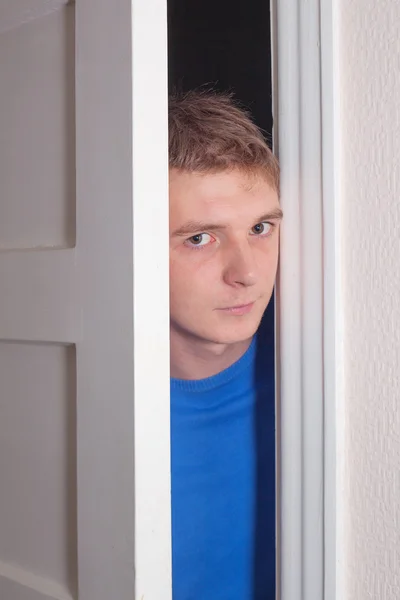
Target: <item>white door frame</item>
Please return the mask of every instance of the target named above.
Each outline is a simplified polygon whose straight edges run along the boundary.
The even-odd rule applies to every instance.
[[[330,0],[271,0],[273,9],[275,140],[282,170],[281,193],[285,216],[282,228],[280,268],[277,284],[277,326],[278,376],[277,383],[280,455],[279,492],[279,577],[278,596],[282,600],[333,600],[343,597],[338,547],[342,547],[340,492],[342,471],[342,406],[343,374],[340,204],[339,157],[337,5]],[[151,464],[150,487],[143,478],[142,496],[143,526],[137,520],[139,536],[135,542],[143,558],[138,570],[150,586],[155,572],[159,581],[159,597],[167,600],[168,560],[165,550],[170,543],[169,506],[158,518],[155,505],[146,506],[149,492],[157,487],[159,476],[164,495],[168,479],[165,472],[165,461],[160,467],[155,459]],[[140,0],[135,2],[141,9],[134,25],[143,55],[155,56],[151,71],[159,74],[158,82],[151,82],[147,72],[138,70],[142,87],[136,87],[135,94],[147,84],[154,85],[154,98],[164,94],[166,85],[165,73],[166,39],[166,13],[163,7],[157,20],[151,7],[145,9]],[[153,524],[158,522],[158,539],[165,551],[155,561],[151,554],[151,547],[146,541]],[[140,447],[147,457],[153,452],[142,429]],[[136,107],[149,115],[147,88]],[[145,38],[150,20],[160,35],[151,40]],[[155,99],[150,112],[164,114],[165,104]],[[161,421],[158,430],[161,442],[156,455],[167,443]],[[152,428],[152,410],[144,405],[146,423]],[[150,145],[146,156],[140,159],[144,169],[152,157]],[[161,120],[153,130],[155,136],[167,122]],[[159,355],[165,365],[165,344]],[[147,268],[143,265],[142,281],[146,281]],[[162,5],[166,0],[151,0]],[[168,283],[163,278],[160,289]],[[144,177],[141,184],[145,190],[146,182]],[[143,390],[147,381],[143,375]]]
[[[281,165],[281,200],[285,216],[282,227],[280,266],[277,284],[277,316],[279,452],[279,510],[278,519],[280,600],[334,600],[342,597],[339,550],[341,546],[340,517],[341,458],[343,369],[341,272],[340,249],[341,224],[339,165],[337,6],[332,0],[273,0],[274,78],[275,142]]]

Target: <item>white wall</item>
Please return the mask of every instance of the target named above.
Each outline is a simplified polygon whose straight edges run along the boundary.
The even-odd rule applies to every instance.
[[[345,457],[344,516],[345,551],[339,558],[344,568],[346,600],[398,600],[400,596],[400,273],[400,2],[396,0],[341,0],[339,23],[341,120],[342,130],[342,185],[344,248],[345,414]]]

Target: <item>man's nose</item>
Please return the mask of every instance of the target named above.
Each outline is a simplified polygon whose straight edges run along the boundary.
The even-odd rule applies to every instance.
[[[247,287],[255,284],[257,280],[257,268],[253,250],[248,243],[246,243],[240,246],[236,246],[227,253],[223,278],[226,283],[232,286],[243,286]]]

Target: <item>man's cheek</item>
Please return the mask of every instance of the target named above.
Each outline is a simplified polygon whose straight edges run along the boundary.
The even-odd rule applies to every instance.
[[[196,296],[188,286],[182,285],[171,290],[171,309],[173,308],[176,313],[187,313],[195,310],[198,303]]]

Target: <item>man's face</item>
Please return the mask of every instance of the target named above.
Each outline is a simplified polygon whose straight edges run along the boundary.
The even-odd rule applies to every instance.
[[[243,341],[252,337],[256,331],[272,293],[277,270],[280,212],[278,196],[265,179],[255,176],[249,176],[237,170],[212,174],[186,173],[170,170],[170,297],[171,335],[196,341],[230,344]]]

